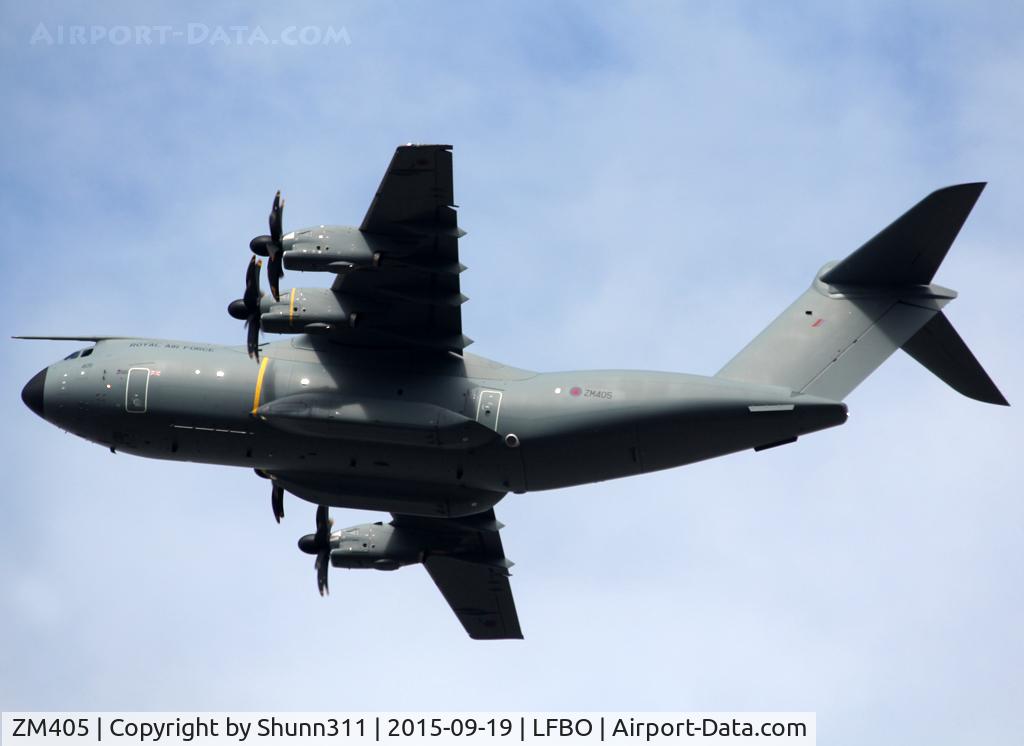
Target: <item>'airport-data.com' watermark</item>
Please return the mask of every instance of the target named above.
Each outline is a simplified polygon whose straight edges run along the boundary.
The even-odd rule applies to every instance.
[[[228,26],[193,23],[182,25],[47,25],[39,22],[28,41],[32,45],[56,46],[95,45],[124,46],[130,45],[151,46],[175,44],[195,46],[319,46],[343,44],[347,46],[352,43],[346,27],[322,26],[287,26],[275,34],[268,34],[261,26],[233,25]]]

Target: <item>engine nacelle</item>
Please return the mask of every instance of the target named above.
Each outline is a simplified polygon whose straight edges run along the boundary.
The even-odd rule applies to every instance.
[[[375,569],[387,571],[394,570],[404,566],[421,562],[423,557],[421,548],[406,531],[388,524],[379,523],[361,524],[332,534],[330,560],[333,567],[352,569]]]
[[[329,289],[321,288],[295,288],[286,295],[282,295],[281,302],[269,302],[260,320],[262,330],[271,333],[295,333],[325,331],[344,325],[353,325],[354,314],[344,307],[338,295]]]
[[[286,269],[301,271],[321,271],[337,273],[343,273],[356,268],[376,266],[378,254],[366,236],[356,228],[343,226],[322,226],[301,230],[285,235],[282,242],[284,247],[283,263]]]

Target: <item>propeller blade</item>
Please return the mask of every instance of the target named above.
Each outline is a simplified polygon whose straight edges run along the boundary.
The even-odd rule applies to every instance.
[[[251,314],[259,310],[259,302],[262,294],[260,290],[260,270],[262,266],[262,261],[252,256],[246,271],[245,284],[245,291],[243,297],[243,301],[246,305],[247,310]]]
[[[284,276],[283,267],[283,252],[279,250],[270,256],[268,264],[268,279],[272,295],[275,301],[280,301],[279,283],[280,278]]]
[[[261,329],[260,316],[260,302],[262,294],[260,290],[260,270],[263,262],[252,256],[246,272],[246,281],[245,291],[242,300],[246,316],[247,338],[247,350],[250,357],[259,360],[259,334]]]
[[[328,572],[330,565],[328,551],[321,551],[317,556],[316,562],[317,580],[318,590],[321,596],[329,595]]]
[[[316,528],[315,539],[319,548],[321,548],[329,543],[331,523],[329,516],[329,507],[325,505],[319,505],[316,512]]]
[[[278,190],[275,195],[271,211],[268,218],[270,234],[272,241],[280,247],[282,234],[284,201],[281,196],[280,190]]]
[[[249,319],[246,321],[247,333],[247,351],[249,356],[259,361],[259,337],[260,327],[258,319]]]
[[[315,565],[317,573],[317,585],[321,596],[329,595],[328,578],[328,572],[330,565],[329,557],[330,551],[330,534],[333,523],[329,516],[329,507],[325,505],[319,505],[316,512],[316,532],[314,536],[314,542],[318,551]]]
[[[284,516],[283,500],[284,496],[284,489],[280,485],[274,484],[272,486],[272,508],[276,522],[279,523]]]

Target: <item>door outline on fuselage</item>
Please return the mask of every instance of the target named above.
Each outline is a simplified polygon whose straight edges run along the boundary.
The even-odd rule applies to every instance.
[[[497,431],[498,422],[499,418],[502,399],[502,391],[493,389],[480,389],[477,398],[476,421],[489,427],[493,430]],[[483,408],[493,406],[493,421],[491,417],[490,411]],[[484,413],[484,419],[480,418],[482,409]]]
[[[142,367],[133,367],[128,370],[126,380],[125,403],[125,412],[130,413],[139,414],[146,413],[148,408],[148,388],[151,372],[150,368]],[[145,375],[144,384],[142,390],[142,405],[139,409],[131,403],[132,383],[133,373],[140,371],[144,371]]]

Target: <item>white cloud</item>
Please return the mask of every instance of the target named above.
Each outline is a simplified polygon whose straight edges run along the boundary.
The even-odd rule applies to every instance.
[[[821,263],[849,252],[932,188],[962,180],[992,180],[937,280],[963,293],[948,314],[1012,402],[1020,400],[1022,374],[1016,294],[1024,273],[1019,251],[1021,27],[1016,9],[846,4],[834,7],[623,5],[434,6],[377,4],[339,9],[164,9],[162,23],[345,24],[353,44],[332,49],[69,47],[41,49],[25,43],[36,23],[135,23],[136,6],[108,7],[91,21],[75,10],[8,9],[1,55],[10,116],[3,122],[8,285],[3,333],[132,333],[240,343],[242,331],[223,306],[240,293],[248,239],[262,230],[273,189],[286,189],[288,225],[359,221],[394,145],[408,140],[453,142],[463,241],[466,329],[481,354],[535,368],[630,367],[713,372],[803,289]],[[311,561],[293,543],[312,523],[312,507],[291,499],[281,528],[272,522],[264,483],[243,471],[116,458],[41,423],[16,400],[21,384],[66,346],[3,343],[8,502],[2,528],[5,636],[0,646],[0,698],[12,708],[461,708],[812,709],[837,742],[964,742],[982,731],[996,742],[1020,731],[1021,593],[1020,416],[962,399],[900,353],[851,396],[849,424],[785,448],[579,489],[510,497],[499,506],[526,642],[484,646],[466,640],[424,572],[334,573],[330,600],[316,597]]]

